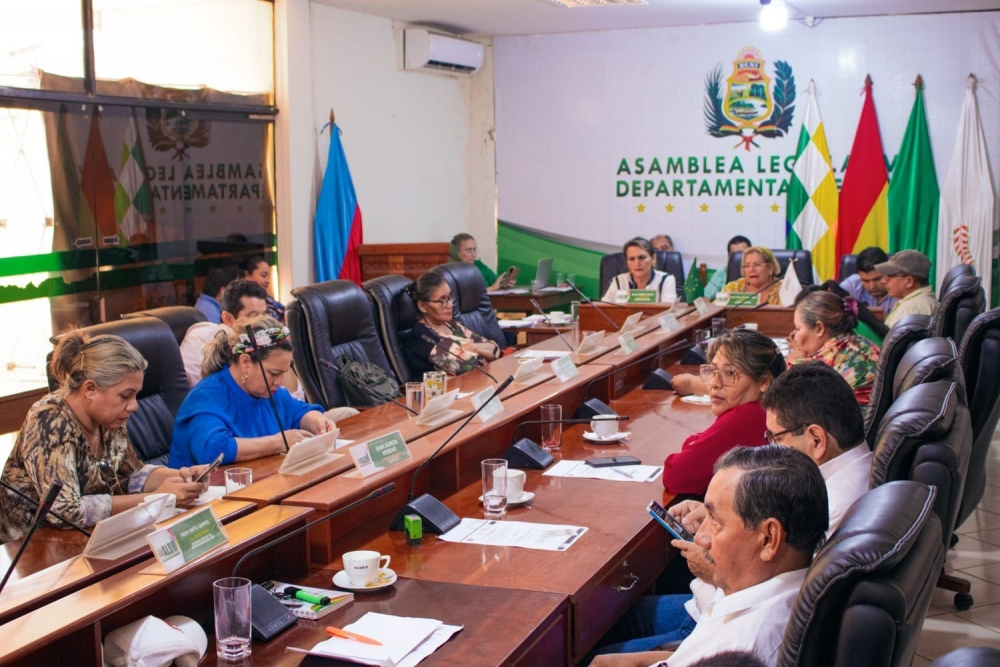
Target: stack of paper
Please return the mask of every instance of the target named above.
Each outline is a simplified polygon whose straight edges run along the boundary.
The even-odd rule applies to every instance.
[[[657,480],[662,472],[664,466],[640,465],[634,465],[599,467],[592,467],[584,461],[562,460],[557,463],[544,472],[543,476],[571,477],[608,480],[615,481],[650,482]]]
[[[342,628],[350,632],[379,641],[383,645],[377,646],[353,640],[334,637],[319,643],[310,650],[292,647],[287,650],[306,654],[339,659],[366,665],[394,665],[398,667],[413,667],[447,641],[452,635],[461,630],[463,626],[449,626],[437,620],[431,619],[401,617],[369,612],[359,620]]]

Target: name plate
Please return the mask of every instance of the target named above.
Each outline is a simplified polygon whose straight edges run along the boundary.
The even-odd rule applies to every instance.
[[[750,292],[734,292],[729,295],[727,303],[730,306],[754,306],[758,305],[763,294],[759,294]]]
[[[630,290],[627,302],[630,303],[634,303],[647,304],[656,303],[658,295],[656,290]]]
[[[618,341],[623,351],[626,355],[630,354],[638,349],[638,344],[634,337],[631,333],[624,333],[618,336]]]
[[[387,469],[398,464],[411,459],[412,455],[400,431],[393,432],[353,446],[348,450],[357,468],[364,478]]]
[[[147,540],[156,558],[168,573],[176,570],[184,565],[229,542],[229,537],[211,507],[207,507],[147,536]]]
[[[576,376],[579,375],[578,367],[574,364],[571,358],[567,355],[559,358],[549,364],[561,384]]]
[[[517,370],[514,375],[514,382],[521,382],[541,368],[544,358],[542,357],[531,357],[520,362]]]
[[[680,325],[675,315],[671,313],[665,313],[657,317],[657,321],[663,331],[667,333],[671,333],[680,329]]]
[[[622,323],[620,331],[623,332],[637,326],[643,314],[644,313],[638,312],[640,313],[635,313],[627,317],[625,321]]]
[[[478,414],[477,418],[480,422],[484,423],[494,416],[503,412],[504,407],[498,395],[489,400],[494,393],[494,388],[490,387],[477,394],[474,394],[470,399],[475,409],[479,409],[485,402],[486,404]]]
[[[703,315],[707,313],[710,307],[709,301],[703,297],[699,297],[694,301],[694,305],[699,313],[699,314]]]
[[[589,354],[594,350],[598,348],[599,342],[603,339],[605,332],[602,330],[584,336],[576,351],[576,354],[581,355]]]

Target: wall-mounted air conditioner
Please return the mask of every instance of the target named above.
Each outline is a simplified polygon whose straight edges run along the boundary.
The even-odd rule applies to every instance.
[[[422,29],[405,29],[404,34],[404,65],[406,70],[430,70],[469,74],[476,72],[482,66],[484,55],[483,46],[479,43],[432,33]]]

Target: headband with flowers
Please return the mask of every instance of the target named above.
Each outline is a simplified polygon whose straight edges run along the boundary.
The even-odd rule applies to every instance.
[[[858,302],[851,297],[845,297],[843,300],[845,313],[853,315],[855,317],[857,317],[859,312],[858,306]]]
[[[254,336],[257,348],[263,349],[272,346],[277,343],[288,338],[290,333],[288,327],[274,327],[255,331]],[[239,341],[232,348],[232,352],[234,356],[238,356],[252,352],[254,348],[248,335],[242,332],[239,337]]]

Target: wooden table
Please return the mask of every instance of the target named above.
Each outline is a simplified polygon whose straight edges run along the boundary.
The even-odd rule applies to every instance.
[[[655,316],[671,310],[678,318],[695,311],[694,307],[683,303],[670,304],[664,303],[640,304],[615,304],[596,301],[589,303],[581,303],[578,310],[578,320],[580,328],[585,331],[595,331],[600,330],[613,331],[616,327],[620,327],[628,317],[637,313],[643,313],[643,320],[655,319]]]
[[[537,312],[531,302],[533,298],[545,312],[562,307],[568,307],[572,301],[579,301],[579,295],[571,289],[567,291],[553,291],[535,292],[520,294],[499,294],[495,292],[488,292],[493,308],[499,312],[516,312],[530,314]]]

